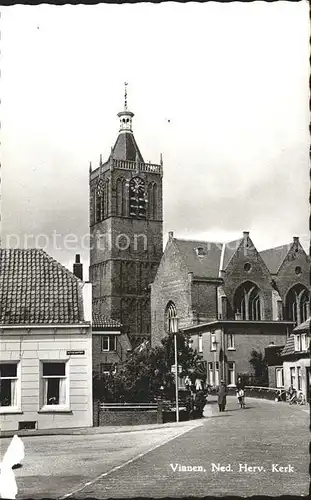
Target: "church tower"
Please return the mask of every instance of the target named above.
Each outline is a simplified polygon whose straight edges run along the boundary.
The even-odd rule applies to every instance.
[[[93,307],[103,314],[120,321],[130,338],[133,348],[145,338],[149,338],[151,330],[150,285],[153,281],[163,252],[163,230],[162,187],[163,166],[162,157],[159,164],[145,163],[134,137],[132,126],[133,113],[127,109],[127,91],[125,85],[125,97],[124,110],[118,113],[120,124],[118,137],[107,161],[103,163],[101,157],[97,168],[93,170],[90,164],[90,231],[91,239],[90,262],[90,280],[93,285]]]

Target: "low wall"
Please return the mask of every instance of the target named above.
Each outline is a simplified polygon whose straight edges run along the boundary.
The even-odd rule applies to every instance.
[[[116,408],[117,404],[112,408],[107,405],[107,407],[103,407],[97,400],[93,406],[93,426],[116,426],[154,424],[159,424],[171,422],[176,422],[176,413],[175,409],[169,410],[166,404],[161,401],[159,401],[157,405],[152,405],[156,407],[151,409],[139,408],[126,408],[126,406],[120,405],[120,408]],[[180,408],[179,415],[179,421],[185,421],[189,420],[189,412],[182,408]]]
[[[98,426],[113,426],[132,425],[153,424],[157,424],[157,411],[152,410],[150,411],[142,411],[128,410],[124,411],[114,410],[101,410],[99,414],[99,419]]]

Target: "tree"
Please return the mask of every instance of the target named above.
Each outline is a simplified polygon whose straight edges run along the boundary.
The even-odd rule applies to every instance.
[[[249,361],[254,371],[255,382],[253,383],[256,385],[261,385],[263,386],[268,385],[268,369],[266,361],[262,353],[263,352],[261,352],[254,349],[251,352],[251,358]]]
[[[116,374],[98,376],[94,374],[93,381],[93,388],[94,398],[109,402],[147,402],[153,400],[161,395],[165,398],[171,399],[174,397],[175,385],[174,375],[170,369],[175,362],[174,341],[174,336],[170,334],[162,340],[162,345],[152,348],[147,346],[141,350],[136,350],[129,354],[125,362],[120,365]],[[183,368],[179,376],[202,377],[196,373],[198,361],[203,357],[193,350],[189,345],[190,336],[178,332],[177,337],[178,365]]]

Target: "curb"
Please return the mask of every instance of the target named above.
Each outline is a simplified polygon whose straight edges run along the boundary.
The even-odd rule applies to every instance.
[[[53,429],[32,430],[12,431],[0,431],[0,438],[12,438],[15,434],[21,437],[43,436],[64,435],[84,435],[107,434],[111,434],[133,432],[141,432],[149,430],[155,430],[171,428],[192,426],[194,422],[201,422],[201,419],[182,422],[171,422],[164,424],[159,424],[124,426],[111,426],[79,428]]]

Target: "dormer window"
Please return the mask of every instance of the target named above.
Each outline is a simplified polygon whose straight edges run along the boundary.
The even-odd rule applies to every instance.
[[[294,338],[295,342],[295,351],[299,351],[298,352],[302,351],[306,351],[308,348],[308,340],[306,334],[296,334]]]
[[[205,255],[204,248],[202,247],[197,247],[196,250],[197,255],[199,256],[203,256]]]

